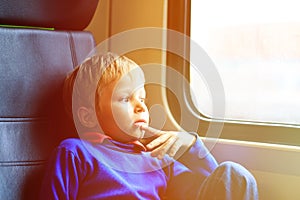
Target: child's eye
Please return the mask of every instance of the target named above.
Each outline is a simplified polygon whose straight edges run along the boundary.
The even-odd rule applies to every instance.
[[[140,98],[140,102],[145,103],[146,102],[146,98]]]
[[[124,97],[119,100],[122,102],[126,102],[124,103],[129,102],[129,97]]]

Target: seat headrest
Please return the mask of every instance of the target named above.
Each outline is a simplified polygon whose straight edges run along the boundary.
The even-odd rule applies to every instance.
[[[5,25],[26,26],[41,27],[52,28],[60,30],[82,30],[88,25],[92,18],[95,12],[96,8],[98,4],[98,0],[2,0],[0,8],[0,24]]]

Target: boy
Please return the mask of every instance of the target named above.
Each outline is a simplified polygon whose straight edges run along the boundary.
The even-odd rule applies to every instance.
[[[216,161],[208,151],[196,134],[172,131],[159,131],[149,127],[149,114],[145,103],[146,93],[144,87],[144,75],[140,67],[128,58],[109,53],[104,55],[96,55],[88,59],[78,67],[65,79],[64,98],[67,110],[73,117],[78,132],[81,139],[68,139],[62,142],[55,151],[49,163],[40,195],[41,199],[173,199],[258,199],[255,179],[248,171],[238,164],[228,162],[218,165]],[[151,142],[141,143],[142,139]]]

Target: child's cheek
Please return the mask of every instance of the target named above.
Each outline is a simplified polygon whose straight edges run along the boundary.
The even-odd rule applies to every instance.
[[[126,121],[126,118],[128,118],[129,112],[129,108],[126,104],[122,103],[117,103],[112,106],[112,114],[114,118],[115,121],[117,122],[121,122]]]

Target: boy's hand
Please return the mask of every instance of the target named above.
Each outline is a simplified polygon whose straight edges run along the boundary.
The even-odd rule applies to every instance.
[[[161,159],[167,154],[172,157],[174,157],[177,153],[181,152],[185,152],[188,148],[192,146],[196,140],[195,136],[191,134],[186,132],[168,131],[162,131],[155,129],[151,127],[144,126],[140,126],[141,130],[145,131],[145,135],[147,136],[148,135],[151,140],[150,143],[146,142],[146,147],[147,149],[152,151],[150,156],[156,157],[159,159]],[[146,138],[144,141],[148,140]]]

